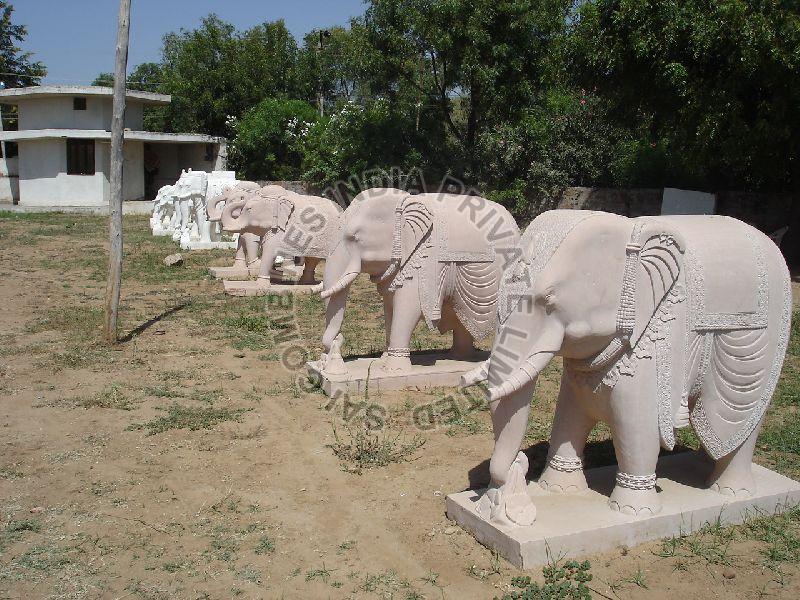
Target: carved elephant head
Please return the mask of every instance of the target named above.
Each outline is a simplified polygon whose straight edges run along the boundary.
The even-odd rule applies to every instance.
[[[222,210],[226,203],[243,199],[248,192],[253,192],[260,189],[257,183],[246,181],[240,181],[233,186],[223,191],[222,193],[207,199],[206,209],[209,221],[220,221],[222,216]]]
[[[523,248],[524,256],[507,273],[504,283],[509,304],[500,307],[500,323],[488,369],[488,383],[492,402],[523,390],[526,394],[539,374],[557,354],[568,359],[586,360],[612,347],[612,342],[625,347],[635,346],[639,338],[675,284],[683,268],[685,243],[672,223],[656,219],[638,221],[604,213],[583,213],[579,211],[552,211],[535,219],[522,240],[530,245]],[[552,233],[560,231],[564,237],[553,240]]]
[[[236,199],[227,202],[221,216],[222,225],[224,230],[234,233],[252,233],[262,236],[271,231],[284,231],[295,209],[294,194],[279,186],[267,186],[258,190],[243,193]]]

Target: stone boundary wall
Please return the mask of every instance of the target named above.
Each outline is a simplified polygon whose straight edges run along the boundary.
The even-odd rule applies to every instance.
[[[632,217],[660,214],[663,189],[628,189],[571,187],[565,189],[558,198],[558,208],[571,209],[602,210]],[[733,191],[716,192],[718,214],[731,216],[751,224],[761,230],[770,233],[789,225],[794,196],[790,194],[762,194]]]
[[[290,191],[301,194],[318,195],[318,190],[316,190],[309,183],[302,181],[256,181],[260,186],[273,185],[278,185]]]

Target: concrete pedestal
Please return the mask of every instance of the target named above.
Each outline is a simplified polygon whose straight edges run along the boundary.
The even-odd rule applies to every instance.
[[[237,281],[230,281],[226,280],[223,282],[225,294],[233,296],[254,296],[277,295],[290,295],[309,294],[313,293],[314,285],[301,285],[293,283],[291,280],[284,280],[274,281],[268,285],[259,280]]]
[[[248,280],[253,277],[257,277],[260,271],[260,260],[250,267],[242,266],[227,266],[209,267],[209,274],[216,279],[233,281]]]
[[[412,365],[411,370],[403,373],[385,372],[381,369],[378,357],[360,358],[345,360],[346,374],[333,374],[323,371],[317,361],[307,363],[309,376],[319,380],[324,393],[329,396],[345,392],[349,394],[363,394],[368,386],[370,390],[422,389],[436,387],[453,387],[458,385],[461,375],[474,368],[488,357],[488,353],[477,353],[473,360],[453,360],[448,353],[418,352],[411,355]]]
[[[616,466],[587,470],[587,478],[590,489],[579,495],[549,494],[532,481],[527,488],[537,508],[537,519],[532,526],[504,530],[484,520],[475,511],[478,500],[486,490],[466,491],[449,495],[446,500],[447,516],[476,537],[479,542],[495,550],[517,567],[527,569],[547,564],[548,556],[576,558],[625,545],[631,547],[648,541],[686,534],[699,530],[705,524],[719,519],[725,524],[736,524],[759,515],[779,513],[800,503],[800,484],[761,466],[753,465],[753,471],[757,484],[757,495],[747,499],[731,498],[704,488],[712,467],[711,463],[694,451],[662,457],[659,461],[657,486],[664,507],[658,515],[647,517],[632,517],[608,509],[607,501],[614,484]]]
[[[208,242],[192,241],[187,243],[181,243],[181,249],[186,250],[202,250],[225,249],[236,249],[239,244],[235,241],[226,241]]]

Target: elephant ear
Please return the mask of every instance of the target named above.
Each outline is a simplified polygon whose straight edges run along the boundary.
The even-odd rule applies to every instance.
[[[288,227],[288,222],[295,209],[295,204],[293,200],[284,195],[277,198],[276,199],[274,207],[274,226],[282,231],[286,231]]]
[[[429,235],[433,227],[433,215],[424,204],[412,196],[403,201],[397,209],[399,213],[396,217],[396,228],[399,228],[399,234],[400,246],[399,251],[400,265],[404,266],[410,262],[415,254]],[[393,255],[397,255],[397,248],[393,248]],[[395,247],[398,236],[396,230],[395,239]]]
[[[684,268],[684,254],[686,246],[682,237],[669,223],[656,219],[637,219],[630,241],[626,248],[626,262],[622,298],[617,320],[617,327],[622,334],[630,339],[631,345],[635,345],[659,309],[673,291]]]

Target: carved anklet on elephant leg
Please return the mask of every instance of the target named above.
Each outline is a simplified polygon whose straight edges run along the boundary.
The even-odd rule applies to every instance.
[[[579,493],[588,489],[588,487],[583,470],[583,462],[581,457],[566,457],[558,455],[552,455],[549,460],[546,467],[539,480],[540,487],[552,493],[561,493],[570,494]]]

